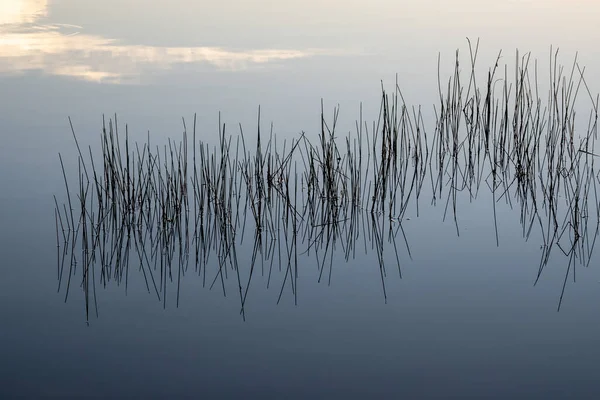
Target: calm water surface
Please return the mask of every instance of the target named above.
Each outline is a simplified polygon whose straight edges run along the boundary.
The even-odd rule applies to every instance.
[[[134,274],[126,294],[123,286],[99,287],[100,315],[86,324],[82,293],[77,287],[64,304],[64,293],[57,294],[56,248],[53,194],[65,201],[58,152],[62,154],[68,170],[76,175],[76,151],[67,119],[70,115],[82,146],[98,146],[103,114],[118,114],[119,120],[127,123],[133,139],[145,140],[148,130],[155,145],[182,136],[182,115],[189,122],[197,112],[199,137],[208,143],[216,144],[219,118],[233,128],[239,123],[253,132],[259,104],[264,130],[271,124],[280,139],[295,137],[303,130],[313,140],[319,134],[321,98],[328,113],[340,104],[339,130],[352,130],[362,101],[365,121],[377,119],[382,81],[391,86],[397,78],[407,102],[431,111],[437,100],[438,54],[443,77],[451,73],[457,47],[468,63],[467,37],[480,41],[479,66],[484,77],[502,48],[504,62],[512,66],[516,48],[540,60],[540,71],[548,65],[551,44],[569,71],[576,52],[593,94],[600,90],[600,30],[596,29],[600,6],[594,1],[435,1],[288,1],[282,2],[226,0],[212,3],[184,0],[156,1],[0,0],[0,234],[1,263],[0,398],[76,397],[123,398],[545,398],[599,398],[597,363],[600,358],[600,276],[597,253],[587,269],[579,267],[576,283],[569,282],[560,313],[556,309],[568,259],[556,251],[535,288],[541,240],[538,234],[524,241],[517,208],[498,204],[500,247],[496,243],[489,194],[474,202],[460,200],[460,238],[451,219],[443,221],[444,207],[423,201],[419,214],[409,209],[404,225],[413,260],[401,244],[402,279],[391,272],[386,280],[387,305],[383,297],[376,253],[364,252],[347,262],[336,258],[331,284],[320,282],[310,260],[300,282],[298,306],[289,294],[277,305],[278,288],[266,288],[265,277],[258,277],[243,322],[237,297],[206,289],[193,273],[184,281],[179,308],[172,302],[165,307],[144,289],[140,276]]]

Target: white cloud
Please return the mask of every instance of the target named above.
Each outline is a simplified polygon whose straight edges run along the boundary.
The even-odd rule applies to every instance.
[[[63,24],[45,25],[34,25],[37,19],[48,14],[47,0],[3,0],[0,7],[0,73],[22,73],[27,71],[38,70],[48,74],[66,76],[96,82],[107,82],[118,83],[140,75],[144,69],[171,69],[175,64],[192,63],[205,63],[217,69],[228,70],[239,70],[255,65],[300,58],[315,55],[318,51],[263,49],[235,51],[217,47],[163,47],[122,44],[117,40],[80,32],[81,27]]]

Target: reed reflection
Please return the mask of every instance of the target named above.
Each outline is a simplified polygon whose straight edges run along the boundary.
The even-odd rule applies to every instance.
[[[589,267],[600,227],[594,145],[597,136],[598,98],[590,95],[582,70],[575,60],[570,75],[565,76],[553,52],[550,94],[541,99],[536,70],[530,67],[530,54],[517,55],[513,74],[499,76],[501,52],[482,85],[475,78],[478,47],[469,45],[471,65],[465,77],[457,52],[454,73],[443,86],[439,76],[440,95],[434,124],[428,128],[420,108],[407,105],[398,84],[390,94],[383,86],[379,118],[369,125],[360,112],[355,131],[344,136],[337,130],[338,108],[329,118],[321,106],[321,130],[312,142],[304,132],[289,142],[278,143],[272,130],[266,134],[260,130],[260,117],[252,149],[241,126],[234,135],[219,121],[219,145],[213,148],[197,139],[194,119],[190,139],[185,120],[182,140],[159,147],[146,143],[130,143],[127,129],[120,133],[116,117],[102,128],[101,152],[82,151],[72,128],[79,155],[77,178],[70,181],[60,157],[66,188],[66,203],[55,202],[58,288],[68,296],[73,278],[82,286],[88,315],[97,312],[97,284],[126,283],[135,269],[142,275],[147,289],[165,304],[169,286],[175,283],[178,303],[181,280],[193,270],[207,287],[238,295],[243,317],[252,284],[262,276],[268,286],[278,286],[278,302],[286,292],[298,301],[301,271],[316,265],[317,281],[331,283],[335,266],[356,256],[357,248],[372,258],[381,278],[383,299],[387,300],[386,280],[393,270],[402,278],[401,260],[413,258],[403,224],[409,207],[417,216],[424,197],[433,205],[440,205],[460,236],[460,210],[481,198],[492,201],[495,241],[500,246],[496,210],[500,200],[514,210],[515,223],[521,223],[524,241],[534,233],[542,241],[536,283],[552,255],[564,255],[565,271],[558,305],[560,309],[568,279],[575,279],[576,266]],[[574,110],[579,87],[590,106],[585,125],[577,124]]]

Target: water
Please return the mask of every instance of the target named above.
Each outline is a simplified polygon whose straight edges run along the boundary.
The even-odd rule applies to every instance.
[[[188,125],[197,112],[199,138],[212,145],[217,143],[219,113],[233,135],[239,122],[253,136],[259,104],[264,133],[272,122],[280,143],[303,132],[315,141],[320,128],[320,102],[323,98],[327,117],[340,104],[339,131],[342,137],[353,128],[362,101],[365,121],[377,119],[382,79],[389,88],[397,78],[408,104],[420,104],[430,119],[432,104],[437,103],[437,58],[440,53],[443,82],[451,72],[457,47],[468,71],[468,45],[464,38],[480,39],[479,78],[483,79],[502,48],[504,61],[512,67],[515,48],[540,60],[540,75],[546,73],[552,44],[569,72],[576,51],[592,93],[598,92],[600,59],[595,49],[600,33],[591,29],[600,10],[595,3],[572,5],[557,1],[499,2],[462,0],[451,5],[439,1],[392,2],[290,1],[279,4],[223,1],[211,5],[181,0],[152,3],[131,0],[95,2],[3,0],[0,7],[0,130],[3,144],[0,148],[0,241],[2,250],[0,368],[2,397],[186,397],[232,398],[244,396],[301,398],[310,397],[511,398],[597,398],[599,390],[595,373],[599,279],[596,252],[588,269],[577,267],[577,283],[568,282],[560,313],[556,311],[568,259],[555,249],[536,287],[532,286],[538,271],[542,241],[539,233],[524,241],[517,208],[498,202],[498,230],[500,246],[496,246],[491,196],[483,190],[475,202],[463,194],[458,207],[459,238],[451,216],[443,220],[444,205],[430,206],[431,194],[423,195],[419,216],[411,206],[403,223],[413,260],[401,239],[398,243],[402,280],[388,251],[385,303],[376,251],[360,252],[348,262],[336,254],[331,282],[318,282],[314,258],[303,259],[296,306],[289,287],[277,305],[283,274],[276,274],[276,284],[266,289],[266,276],[255,276],[243,320],[234,280],[228,295],[202,287],[202,280],[191,272],[182,282],[180,305],[176,308],[172,289],[166,307],[145,289],[140,273],[132,273],[127,295],[123,285],[98,288],[99,315],[86,324],[83,294],[77,284],[64,304],[64,291],[57,294],[56,247],[53,194],[66,201],[58,153],[62,154],[69,177],[77,179],[77,155],[67,119],[70,115],[82,146],[99,150],[102,116],[117,113],[122,124],[127,123],[133,139],[144,141],[148,130],[154,145],[181,138],[183,115]],[[580,94],[584,107],[577,109],[585,127],[590,103]],[[239,258],[246,262],[250,255],[246,250]]]

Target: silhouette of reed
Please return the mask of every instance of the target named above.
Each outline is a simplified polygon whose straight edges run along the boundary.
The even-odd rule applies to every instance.
[[[430,183],[431,204],[444,204],[444,219],[451,217],[459,236],[460,196],[472,203],[485,188],[491,194],[496,245],[500,245],[496,207],[500,201],[518,210],[523,237],[528,240],[535,229],[543,239],[536,284],[556,248],[568,259],[558,306],[560,310],[569,276],[575,280],[576,265],[589,266],[600,226],[594,146],[597,135],[598,97],[592,96],[576,58],[568,71],[558,63],[558,52],[551,51],[547,99],[540,97],[538,62],[516,51],[513,81],[505,64],[502,74],[501,51],[482,84],[475,75],[479,46],[469,42],[469,66],[465,81],[458,50],[453,73],[444,86],[438,73],[439,104],[434,107],[435,118],[429,135],[421,107],[408,106],[397,82],[391,94],[383,85],[379,117],[370,125],[363,120],[362,105],[355,131],[342,136],[337,128],[339,108],[328,118],[321,102],[321,129],[313,142],[304,131],[297,137],[278,144],[272,126],[267,136],[261,130],[260,107],[254,148],[249,148],[241,125],[237,134],[230,134],[219,116],[218,145],[213,148],[197,138],[195,115],[193,120],[191,154],[185,119],[181,141],[151,146],[149,133],[146,143],[130,143],[127,125],[123,139],[116,116],[102,123],[100,160],[94,158],[91,146],[86,156],[80,148],[72,123],[71,128],[79,156],[75,193],[59,153],[67,199],[62,206],[55,196],[55,210],[59,290],[70,296],[72,278],[80,276],[87,316],[98,313],[97,285],[124,284],[127,291],[131,266],[143,275],[146,288],[166,306],[170,283],[176,284],[177,306],[182,279],[193,269],[207,288],[219,287],[225,297],[232,289],[240,299],[240,313],[244,318],[250,288],[257,274],[266,278],[267,288],[278,279],[278,302],[289,292],[297,305],[301,264],[317,265],[319,282],[331,284],[336,257],[355,258],[357,249],[375,252],[384,297],[387,301],[386,279],[390,260],[402,278],[401,257],[413,258],[402,222],[410,206],[419,214],[419,203]],[[591,104],[585,128],[574,111],[581,91]],[[252,256],[240,263],[239,250],[248,245]]]

